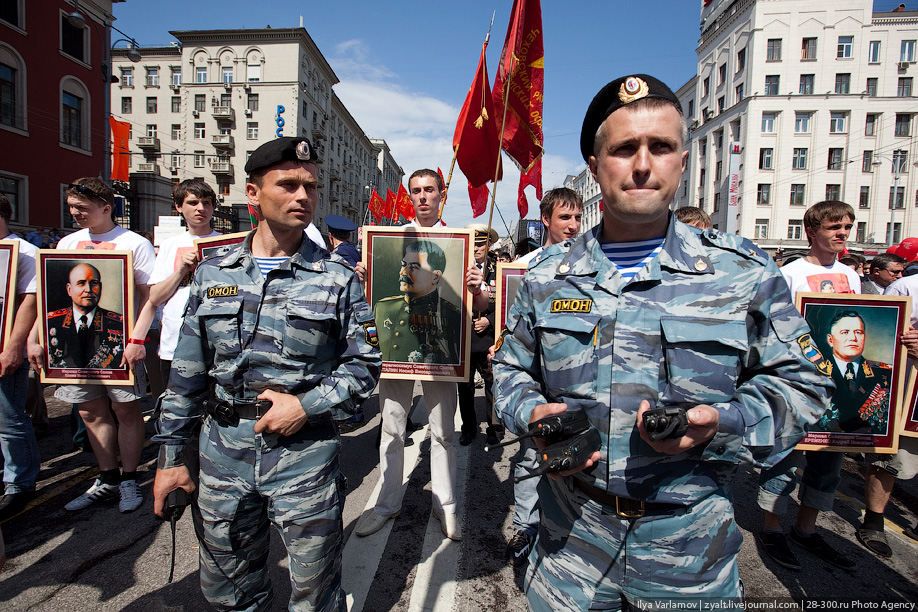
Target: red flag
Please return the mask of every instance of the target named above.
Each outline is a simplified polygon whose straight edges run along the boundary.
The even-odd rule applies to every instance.
[[[538,200],[542,200],[541,173],[541,169],[542,161],[540,157],[534,163],[532,167],[528,173],[522,173],[518,190],[518,207],[520,214],[520,219],[525,218],[528,212],[528,203],[524,191],[526,186],[531,185],[536,188],[536,196]]]
[[[396,202],[396,194],[389,189],[387,189],[387,193],[385,203],[385,217],[397,221],[398,217]]]
[[[474,187],[470,181],[468,187],[470,200],[473,212],[473,218],[481,215],[486,211],[488,198],[490,194],[487,184],[485,184],[479,187]]]
[[[112,140],[112,156],[113,154],[111,177],[112,180],[129,181],[129,147],[128,143],[131,126],[129,122],[125,122],[119,121],[110,116],[109,120],[111,128]]]
[[[457,163],[472,187],[479,187],[494,179],[497,170],[497,179],[501,179],[499,135],[489,83],[485,55],[487,43],[482,48],[480,59],[476,74],[459,116],[454,134],[453,145]]]
[[[503,126],[502,147],[519,166],[522,172],[528,175],[527,184],[537,185],[537,193],[541,191],[541,172],[532,174],[535,163],[544,153],[542,126],[543,94],[543,39],[540,0],[515,0],[502,55],[501,64],[496,76],[492,92],[498,124],[503,116],[505,84],[509,93],[507,97],[506,120]],[[520,192],[525,187],[521,176]]]
[[[412,220],[415,216],[414,207],[411,201],[408,193],[404,185],[400,183],[396,197],[396,206],[398,213],[408,221]]]
[[[378,222],[385,216],[385,203],[375,190],[375,187],[372,192],[369,204],[369,209]]]

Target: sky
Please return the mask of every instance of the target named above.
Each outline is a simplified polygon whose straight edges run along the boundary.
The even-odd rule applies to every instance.
[[[296,1],[288,0],[131,0],[114,4],[115,26],[143,46],[165,46],[174,40],[169,30],[299,27],[300,20],[341,81],[333,88],[368,137],[385,139],[406,175],[421,167],[441,168],[446,175],[452,158],[452,139],[458,115],[472,81],[492,14],[494,18],[487,54],[489,79],[493,84],[513,4],[512,0],[467,0],[455,2],[356,0]],[[562,186],[566,175],[580,173],[586,166],[579,153],[579,138],[583,117],[590,100],[607,82],[630,73],[648,73],[660,78],[675,91],[694,75],[701,3],[696,0],[542,0],[544,42],[543,189]],[[493,227],[503,236],[519,217],[516,205],[519,172],[505,154],[503,179],[498,185]],[[473,222],[488,223],[488,213],[473,220],[464,177],[456,168],[443,218],[449,226],[460,227]],[[529,218],[537,218],[538,203],[533,188],[528,188]]]

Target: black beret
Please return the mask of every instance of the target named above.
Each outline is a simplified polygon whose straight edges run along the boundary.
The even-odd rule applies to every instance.
[[[644,98],[661,98],[672,102],[682,115],[681,103],[669,87],[654,77],[643,74],[636,74],[619,78],[609,83],[600,90],[593,99],[589,106],[584,119],[581,133],[580,144],[581,152],[585,162],[594,153],[593,149],[596,132],[605,120],[615,111],[628,104]]]
[[[341,233],[347,233],[355,231],[358,227],[352,221],[342,216],[330,214],[324,217],[325,222],[330,231],[335,231]]]
[[[307,138],[303,137],[281,137],[259,146],[251,155],[245,165],[244,170],[249,176],[256,171],[284,161],[298,161],[315,163],[319,161],[317,154]]]

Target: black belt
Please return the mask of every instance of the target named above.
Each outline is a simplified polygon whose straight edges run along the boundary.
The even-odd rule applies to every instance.
[[[271,400],[234,400],[230,403],[235,410],[236,414],[240,419],[251,420],[259,420],[272,406]]]
[[[602,505],[612,508],[618,517],[626,519],[633,519],[640,518],[649,513],[661,513],[687,510],[687,506],[679,504],[649,502],[620,497],[611,494],[580,479],[574,478],[574,484],[579,489],[590,499]]]

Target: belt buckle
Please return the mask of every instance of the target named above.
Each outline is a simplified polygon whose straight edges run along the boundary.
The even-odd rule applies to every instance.
[[[615,505],[616,515],[621,518],[630,519],[635,519],[643,517],[645,514],[645,508],[643,500],[636,500],[624,499],[617,496],[615,498]],[[623,509],[623,503],[624,501],[626,506],[632,506],[629,508],[627,507]],[[638,506],[635,511],[634,506]]]

